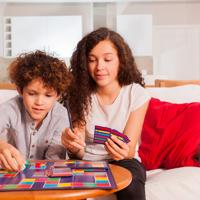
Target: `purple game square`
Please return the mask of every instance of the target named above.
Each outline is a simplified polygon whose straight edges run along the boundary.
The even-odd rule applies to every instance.
[[[82,175],[84,176],[75,176],[74,178],[74,182],[83,182],[94,183],[95,181],[94,176]]]

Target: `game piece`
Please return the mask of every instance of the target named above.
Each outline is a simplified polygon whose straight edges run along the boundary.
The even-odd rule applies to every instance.
[[[25,170],[28,166],[29,165],[29,161],[27,160],[26,159],[25,163],[20,170],[21,171]]]
[[[36,162],[35,164],[35,168],[40,168],[41,164],[40,162]]]
[[[46,161],[42,161],[38,162],[34,161],[29,161],[29,168],[32,169],[38,170],[45,169],[46,169]]]
[[[26,160],[25,164],[26,168],[29,164],[29,160]]]

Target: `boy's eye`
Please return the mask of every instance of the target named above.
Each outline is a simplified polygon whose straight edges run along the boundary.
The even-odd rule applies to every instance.
[[[32,96],[36,94],[32,92],[28,92],[29,95]]]
[[[52,97],[54,95],[50,94],[46,94],[46,97]]]

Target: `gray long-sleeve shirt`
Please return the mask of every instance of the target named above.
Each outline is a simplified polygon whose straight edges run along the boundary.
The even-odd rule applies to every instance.
[[[35,124],[25,109],[22,98],[19,96],[17,96],[0,105],[0,134],[6,131],[8,135],[6,135],[8,142],[18,149],[24,157],[26,159],[32,159],[36,160],[45,159],[68,159],[65,148],[61,145],[61,134],[63,130],[69,126],[69,122],[68,113],[66,109],[60,103],[56,102],[43,121],[39,129],[35,129]]]

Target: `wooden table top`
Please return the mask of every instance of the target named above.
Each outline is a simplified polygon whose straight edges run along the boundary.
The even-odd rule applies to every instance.
[[[124,188],[129,185],[132,179],[132,176],[130,172],[126,169],[116,165],[110,164],[110,167],[116,183],[117,187],[116,189],[107,190],[99,189],[90,189],[62,190],[50,190],[30,191],[16,191],[0,192],[0,199],[3,200],[76,200],[83,199],[100,196],[105,196],[116,192]]]

